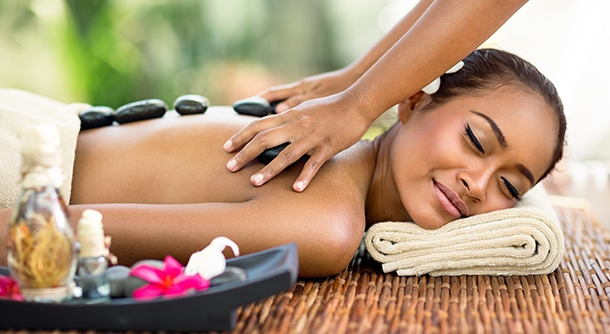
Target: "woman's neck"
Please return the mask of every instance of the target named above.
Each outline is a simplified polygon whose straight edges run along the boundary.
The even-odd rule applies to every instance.
[[[393,178],[390,161],[390,150],[392,142],[400,129],[400,126],[395,126],[373,140],[373,148],[375,152],[375,167],[366,200],[365,208],[367,224],[370,224],[383,221],[406,221],[411,219],[402,203]]]

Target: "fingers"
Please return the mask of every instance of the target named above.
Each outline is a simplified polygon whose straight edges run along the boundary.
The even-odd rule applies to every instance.
[[[330,153],[330,150],[322,148],[317,151],[311,156],[305,164],[299,176],[293,185],[293,190],[297,192],[301,192],[305,190],[318,171],[319,171],[322,165],[332,157],[332,153]]]
[[[282,113],[288,110],[294,106],[295,105],[291,105],[288,100],[278,103],[275,109],[275,112],[278,114]]]
[[[227,168],[234,172],[239,170],[249,162],[255,159],[266,149],[272,148],[281,144],[293,142],[294,136],[294,126],[285,125],[280,122],[273,121],[276,118],[287,117],[284,115],[273,115],[266,118],[273,118],[271,122],[263,122],[267,119],[262,119],[244,128],[225,144],[225,149],[231,150],[241,147],[243,141],[248,143],[227,163]],[[251,177],[252,184],[259,186],[263,184],[278,174],[287,167],[296,161],[302,156],[307,153],[308,149],[302,145],[298,145],[290,144],[283,150],[266,166],[259,172]],[[252,139],[246,142],[251,137]]]
[[[275,108],[275,113],[282,113],[296,106],[305,101],[316,97],[317,95],[310,93],[312,92],[306,93],[306,90],[304,81],[301,81],[288,84],[272,87],[261,93],[260,96],[270,102],[277,101],[282,101]]]
[[[290,144],[283,150],[267,165],[258,172],[252,175],[250,179],[253,185],[257,186],[261,186],[271,179],[277,175],[286,168],[298,160],[307,153],[305,150],[299,149],[298,145]]]
[[[309,184],[323,164],[332,157],[332,149],[329,143],[324,143],[320,140],[315,140],[316,136],[311,136],[307,135],[308,131],[297,138],[288,137],[295,132],[293,127],[300,125],[284,125],[273,129],[262,131],[254,136],[251,141],[242,148],[227,164],[227,168],[232,171],[238,171],[249,162],[259,156],[263,150],[277,146],[284,143],[294,141],[287,146],[268,164],[250,178],[251,183],[256,186],[261,186],[276,176],[289,166],[311,151],[311,157],[307,160],[299,177],[293,185],[293,189],[298,192],[302,192]]]
[[[301,93],[301,88],[299,88],[298,83],[293,83],[289,84],[281,85],[269,88],[258,95],[264,98],[268,101],[271,102],[280,100],[284,100],[293,96]]]
[[[281,151],[275,159],[257,173],[253,175],[250,180],[254,186],[261,186],[273,178],[286,168],[298,160],[306,154],[304,146],[297,144],[291,144]],[[293,185],[293,190],[300,192],[304,191],[324,163],[329,160],[332,156],[331,150],[326,147],[321,147],[309,158],[305,164],[301,173]]]
[[[275,117],[272,115],[264,118],[258,119],[253,121],[238,132],[234,135],[223,145],[223,149],[228,152],[232,152],[238,149],[246,144],[251,140],[258,134],[265,130],[281,125],[281,121],[277,121]],[[275,145],[282,144],[279,143]]]
[[[294,144],[290,144],[278,153],[276,157],[258,172],[251,177],[252,184],[256,186],[261,186],[283,171],[283,170],[297,161],[302,157],[307,154],[307,148],[310,143],[302,140]],[[315,174],[318,164],[319,163],[313,163],[313,173],[311,173],[311,167],[308,173],[304,174],[307,177],[296,185],[298,191],[303,191],[311,179]],[[326,160],[330,158],[329,155]]]
[[[298,105],[304,101],[311,99],[311,95],[309,98],[305,95],[297,95],[290,97],[278,104],[275,109],[276,113],[282,113]]]
[[[323,164],[335,154],[356,142],[370,125],[370,120],[362,115],[358,109],[347,108],[339,104],[337,94],[327,97],[306,101],[284,113],[268,116],[254,121],[234,135],[223,147],[229,152],[241,149],[227,164],[227,168],[234,172],[239,170],[248,163],[256,158],[265,150],[286,143],[290,143],[275,158],[251,177],[251,182],[256,186],[263,185],[306,154],[310,154],[292,188],[298,192],[305,190]],[[346,110],[351,111],[351,116],[344,113],[333,112],[328,110]]]

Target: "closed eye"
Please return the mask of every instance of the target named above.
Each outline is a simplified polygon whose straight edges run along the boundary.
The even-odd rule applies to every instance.
[[[501,178],[504,183],[511,195],[511,196],[517,200],[520,200],[521,198],[521,197],[518,191],[506,178],[502,177]]]
[[[470,124],[466,124],[465,129],[465,133],[468,137],[472,143],[477,149],[481,154],[484,154],[485,152],[480,142],[474,133],[469,125]]]

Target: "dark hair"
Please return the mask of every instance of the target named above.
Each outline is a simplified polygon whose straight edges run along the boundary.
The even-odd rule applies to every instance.
[[[441,84],[439,90],[431,96],[432,101],[425,108],[429,108],[440,105],[457,96],[466,94],[470,95],[483,94],[485,90],[506,87],[515,87],[531,91],[542,96],[555,115],[558,125],[558,130],[556,142],[550,165],[538,181],[542,180],[552,171],[563,156],[566,129],[567,125],[562,102],[553,83],[541,73],[537,68],[527,61],[511,53],[495,49],[477,49],[463,60],[464,64],[463,68],[453,74],[444,74],[441,78]]]

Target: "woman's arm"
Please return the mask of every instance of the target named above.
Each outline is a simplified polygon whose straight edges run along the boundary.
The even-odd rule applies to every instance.
[[[432,3],[417,21],[364,75],[345,91],[326,97],[307,101],[284,113],[256,120],[234,135],[224,146],[225,150],[232,152],[242,148],[226,165],[229,170],[236,171],[255,158],[264,150],[287,142],[291,143],[278,157],[250,178],[254,185],[262,185],[305,154],[311,155],[292,188],[299,192],[305,189],[322,165],[333,156],[359,140],[369,127],[372,121],[392,106],[410,97],[478,47],[518,10],[527,0],[480,0],[464,2],[448,0],[437,0]]]
[[[364,230],[364,215],[357,216],[358,210],[342,210],[335,200],[331,206],[327,198],[304,201],[284,201],[269,197],[269,200],[253,200],[241,203],[166,204],[95,204],[73,205],[69,206],[69,213],[74,227],[85,209],[93,209],[103,213],[104,233],[112,238],[111,252],[117,256],[120,264],[130,265],[141,259],[162,259],[169,254],[185,264],[193,252],[201,250],[217,236],[225,236],[236,242],[242,254],[252,253],[296,241],[299,254],[300,276],[325,276],[338,273],[348,264],[359,244]],[[0,265],[7,266],[6,243],[11,209],[1,209],[0,214],[0,249]],[[232,257],[232,253],[227,250],[226,255]]]
[[[339,70],[307,77],[295,82],[289,84],[272,87],[259,94],[269,101],[285,100],[276,106],[276,112],[280,113],[310,99],[326,96],[337,93],[346,89],[358,79],[392,46],[406,33],[419,18],[432,2],[434,0],[422,0],[386,34],[363,56],[359,58],[346,67]]]

